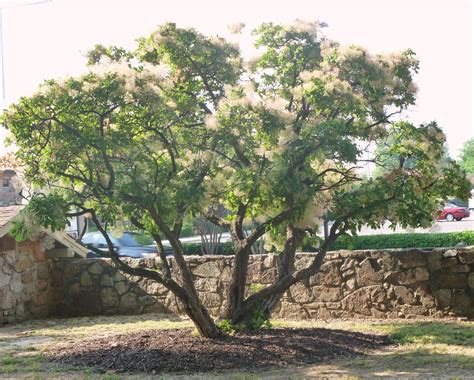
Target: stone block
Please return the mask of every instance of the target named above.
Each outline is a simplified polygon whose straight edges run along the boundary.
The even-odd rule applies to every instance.
[[[25,271],[27,272],[22,273],[21,277],[24,284],[28,284],[33,282],[33,273],[30,269],[30,271]]]
[[[81,264],[87,264],[86,260],[84,263],[83,263],[75,261],[65,262],[64,270],[62,271],[58,268],[59,270],[55,270],[55,272],[59,272],[63,272],[63,276],[66,278],[73,278],[80,275],[80,273],[86,268],[83,268]]]
[[[164,286],[154,281],[148,281],[146,287],[146,291],[147,293],[152,295],[159,296],[165,295],[169,292],[168,291]],[[120,290],[119,290],[116,285],[116,288],[119,293],[119,294],[123,294],[126,291]],[[125,282],[124,282],[122,286],[122,287],[127,286],[127,290],[129,285]],[[115,284],[119,286],[120,283]]]
[[[458,264],[449,268],[449,271],[455,273],[466,273],[470,272],[470,266],[466,264]]]
[[[453,293],[452,306],[453,310],[454,310],[460,313],[464,313],[468,312],[471,308],[472,304],[471,298],[467,292],[463,290],[455,290]]]
[[[433,283],[435,288],[439,289],[444,288],[444,289],[449,288],[466,288],[468,284],[468,278],[467,274],[463,273],[451,273],[439,273],[433,277]]]
[[[11,275],[3,274],[5,273],[0,272],[0,288],[4,286],[9,285],[9,284],[11,280]]]
[[[34,247],[34,242],[33,242],[29,240],[25,240],[27,241],[20,242],[17,246],[18,251],[21,253],[30,253],[33,251]]]
[[[116,291],[112,288],[104,288],[106,289],[102,289],[100,293],[103,307],[106,309],[114,307],[118,305],[119,303],[119,299]],[[135,295],[132,296],[135,297]]]
[[[409,250],[407,251],[403,251],[399,252],[396,256],[400,262],[402,268],[408,269],[422,267],[427,265],[426,253],[420,250]]]
[[[11,309],[12,308],[16,305],[17,301],[11,292],[8,287],[4,286],[5,287],[0,288],[0,311],[3,310]]]
[[[447,250],[441,255],[445,258],[455,257],[459,254],[458,253],[456,249],[451,249]]]
[[[93,285],[93,283],[91,277],[88,272],[83,272],[80,278],[80,282],[81,286],[85,287],[89,287]]]
[[[46,305],[49,303],[50,297],[47,292],[38,292],[34,295],[33,300],[33,304],[36,306],[41,306]]]
[[[13,267],[16,272],[21,273],[29,269],[33,266],[33,264],[28,254],[19,254],[19,256]]]
[[[370,297],[370,288],[360,288],[355,291],[346,297],[344,299],[341,303],[342,309],[352,313],[350,314],[358,314],[367,316],[371,316],[371,311],[372,303]]]
[[[355,269],[349,269],[343,272],[342,273],[342,278],[345,279],[352,276],[356,273]]]
[[[196,276],[208,278],[219,278],[221,271],[218,266],[216,262],[206,262],[198,266],[193,270],[193,274]]]
[[[458,259],[455,257],[448,257],[446,258],[442,258],[441,260],[440,267],[443,268],[449,268],[458,265]]]
[[[366,258],[361,262],[359,267],[356,272],[357,276],[357,282],[361,287],[364,286],[374,285],[378,284],[382,282],[384,278],[383,273],[373,259]]]
[[[401,307],[401,311],[406,318],[415,318],[429,315],[429,309],[424,305],[402,305]]]
[[[120,298],[120,305],[122,309],[133,310],[137,310],[138,308],[137,296],[133,293],[130,292],[125,294]]]
[[[200,294],[200,298],[205,306],[210,308],[219,307],[221,306],[221,299],[218,293],[205,292],[205,293]]]
[[[286,302],[282,302],[282,305],[279,313],[279,317],[283,318],[294,319],[307,319],[310,314],[306,308],[306,304],[304,307],[298,304]]]
[[[428,281],[430,276],[428,270],[425,268],[421,267],[415,269],[415,278],[417,282],[419,282]]]
[[[346,270],[354,269],[357,264],[357,262],[355,259],[351,258],[346,258],[345,260],[340,267],[340,271],[343,272],[348,271]]]
[[[39,263],[37,266],[37,278],[40,279],[48,279],[50,276],[50,267],[48,262],[43,262],[45,263]]]
[[[100,285],[103,287],[112,287],[114,284],[112,277],[107,274],[103,274],[100,280]]]
[[[42,291],[46,289],[48,286],[48,281],[43,279],[38,279],[36,282],[36,286],[38,290]]]
[[[148,307],[155,304],[157,302],[155,297],[148,295],[143,296],[139,297],[138,302],[140,306],[144,307]]]
[[[397,272],[401,270],[401,263],[396,256],[390,255],[386,255],[384,258],[379,261],[379,265],[382,267],[384,272],[393,272],[391,271]]]
[[[15,239],[8,235],[6,235],[1,238],[0,239],[0,247],[1,251],[6,251],[15,250],[16,248],[16,243]]]
[[[26,302],[31,300],[34,295],[35,294],[39,291],[38,290],[35,283],[31,283],[29,284],[25,284],[20,298],[21,300]]]
[[[262,261],[259,260],[249,264],[248,269],[247,278],[247,282],[252,283],[256,282],[260,282],[261,275],[262,271]],[[219,276],[214,276],[217,277]]]
[[[268,269],[271,268],[275,268],[276,259],[276,255],[272,254],[268,254],[264,260],[263,259],[263,264],[264,268]]]
[[[404,286],[394,286],[393,289],[395,295],[399,304],[414,304],[416,301],[414,295],[410,289]]]
[[[11,292],[19,294],[22,290],[24,285],[23,284],[21,274],[16,273],[11,276],[9,285]]]
[[[341,286],[343,281],[341,276],[339,272],[339,267],[338,263],[333,261],[323,264],[320,271],[314,275],[310,277],[309,282],[311,286],[315,285],[336,286]]]
[[[317,286],[313,288],[313,296],[315,301],[324,302],[333,302],[340,301],[343,297],[343,293],[341,288],[330,288],[321,286]]]
[[[470,273],[468,277],[468,286],[472,289],[474,290],[474,273]]]
[[[374,285],[376,286],[371,286],[366,288],[369,289],[370,293],[370,299],[372,304],[381,304],[385,302],[388,298],[386,289],[381,285]]]
[[[222,270],[220,276],[220,280],[223,282],[227,283],[231,281],[232,274],[232,270],[230,266],[225,266]]]
[[[295,270],[297,271],[308,267],[314,259],[314,255],[304,254],[306,255],[301,255],[300,258],[299,256],[295,262]]]
[[[59,311],[63,315],[95,315],[103,313],[105,311],[102,306],[103,304],[104,308],[109,307],[109,304],[104,305],[104,299],[98,291],[93,291],[83,290],[72,297],[72,305]],[[113,294],[109,295],[105,293],[105,300],[113,305],[117,304],[119,302],[114,302]],[[112,289],[108,288],[104,290],[107,293]]]
[[[87,270],[90,274],[94,275],[98,275],[102,273],[104,269],[98,262],[95,262],[87,268]]]
[[[294,285],[290,288],[291,296],[295,302],[300,303],[306,303],[312,300],[313,298],[313,290],[307,287],[302,283],[300,282]]]
[[[452,293],[451,289],[439,289],[433,292],[433,293],[435,300],[436,305],[441,308],[449,307],[451,305],[452,299]]]
[[[268,269],[263,269],[259,279],[259,282],[263,284],[270,284],[274,282],[276,280],[277,276],[277,270],[274,268],[270,268]]]
[[[474,264],[474,248],[470,248],[470,249],[461,250],[458,255],[459,255],[459,259],[461,263],[466,264]]]
[[[416,288],[414,294],[417,301],[423,305],[424,305],[429,308],[433,308],[436,306],[434,297],[429,286],[427,285],[421,285]]]
[[[218,284],[219,283],[217,279],[213,278],[197,278],[195,281],[195,286],[198,291],[201,291],[214,292],[217,290]]]
[[[357,283],[355,277],[348,279],[345,284],[346,284],[347,289],[353,291],[351,290],[355,290],[357,287]]]
[[[442,268],[442,264],[441,263],[443,256],[443,252],[438,251],[434,251],[430,253],[427,256],[428,267],[431,272],[438,270]]]
[[[392,272],[387,280],[388,281],[393,284],[404,285],[410,285],[415,284],[418,282],[424,282],[429,280],[429,272],[424,268],[416,268],[414,269],[409,269],[400,273]]]

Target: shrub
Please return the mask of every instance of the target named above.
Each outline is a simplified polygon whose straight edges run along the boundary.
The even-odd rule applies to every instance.
[[[202,254],[201,247],[201,243],[186,243],[181,246],[183,246],[183,250],[185,255],[200,255]],[[220,243],[219,248],[218,254],[221,255],[232,255],[234,254],[234,250],[232,242],[223,242],[225,243]]]
[[[403,233],[391,234],[369,235],[363,235],[350,239],[342,239],[336,242],[332,245],[331,250],[351,249],[355,250],[368,249],[410,248],[426,248],[453,247],[459,244],[474,245],[474,231],[466,231],[464,232],[436,233]],[[312,252],[317,250],[313,242],[309,242],[303,246],[303,251]]]

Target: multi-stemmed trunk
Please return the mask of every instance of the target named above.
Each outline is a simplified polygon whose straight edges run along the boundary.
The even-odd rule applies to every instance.
[[[269,318],[273,309],[280,300],[282,296],[292,285],[309,277],[319,272],[327,252],[332,243],[341,235],[342,231],[337,231],[340,223],[336,221],[333,225],[327,237],[321,246],[312,263],[307,267],[302,269],[296,270],[294,265],[297,246],[303,237],[303,232],[297,229],[290,223],[287,228],[287,237],[284,248],[277,258],[277,278],[272,284],[253,294],[246,298],[244,296],[250,247],[246,247],[247,251],[243,250],[236,252],[236,258],[233,275],[228,291],[228,303],[221,318],[228,319],[234,324],[243,324],[249,328],[254,327],[254,319],[257,315],[261,321]]]

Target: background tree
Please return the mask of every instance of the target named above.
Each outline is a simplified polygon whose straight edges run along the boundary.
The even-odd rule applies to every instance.
[[[474,137],[465,142],[461,151],[459,164],[465,171],[468,176],[473,180],[474,178]]]
[[[5,113],[3,123],[15,136],[19,157],[27,166],[26,178],[46,190],[30,201],[27,211],[38,216],[42,225],[60,229],[68,216],[87,213],[108,242],[110,256],[120,269],[130,274],[154,279],[175,294],[203,336],[216,337],[221,333],[198,297],[191,273],[185,262],[179,237],[185,215],[199,215],[230,232],[235,252],[233,275],[227,291],[227,302],[221,318],[255,327],[255,318],[263,322],[286,289],[318,272],[331,245],[339,236],[356,234],[365,224],[376,228],[387,220],[393,225],[426,226],[432,222],[432,213],[448,195],[466,198],[469,187],[459,167],[451,160],[440,162],[445,137],[434,122],[417,127],[407,122],[392,123],[392,118],[415,102],[414,76],[419,64],[410,50],[397,54],[374,56],[357,46],[344,47],[320,37],[317,23],[299,22],[289,25],[264,24],[254,32],[261,56],[251,62],[243,62],[237,48],[220,38],[204,36],[192,29],[181,29],[172,24],[165,24],[147,38],[140,39],[137,51],[129,52],[119,48],[97,46],[90,54],[91,72],[62,82],[48,80],[36,95],[22,99]],[[126,218],[155,239],[163,263],[162,272],[130,267],[118,257],[102,223],[112,223],[118,218]],[[249,256],[263,235],[277,248],[277,277],[274,283],[247,297],[245,293]],[[379,178],[363,179],[358,162],[364,156],[366,147],[391,134],[398,135],[397,142],[387,147],[385,154],[399,156],[399,162]],[[317,233],[323,215],[333,215],[334,222],[313,261],[305,268],[295,268],[295,252],[306,236]],[[173,279],[165,257],[161,235],[170,241],[180,274]],[[223,208],[229,211],[224,217],[212,212]],[[253,230],[248,234],[244,226],[252,224]]]

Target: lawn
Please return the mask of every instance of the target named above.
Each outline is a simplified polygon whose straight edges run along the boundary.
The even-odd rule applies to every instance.
[[[397,320],[393,321],[288,321],[278,320],[274,322],[275,328],[302,328],[329,329],[360,333],[388,335],[395,344],[370,354],[347,359],[341,358],[309,365],[284,368],[267,369],[255,372],[247,372],[242,370],[206,373],[159,374],[163,379],[178,379],[192,378],[199,379],[218,378],[227,379],[297,379],[315,377],[360,378],[387,377],[414,377],[422,378],[433,377],[450,379],[471,377],[474,373],[474,323],[454,320],[436,321]],[[97,372],[90,368],[78,368],[50,362],[47,358],[48,352],[54,351],[57,347],[73,346],[87,339],[96,338],[112,338],[119,335],[148,330],[173,329],[187,329],[192,327],[191,323],[185,319],[163,315],[149,315],[138,316],[92,317],[65,319],[53,319],[29,322],[0,328],[0,378],[69,379],[139,379],[158,378],[152,374],[126,375],[110,372]]]

